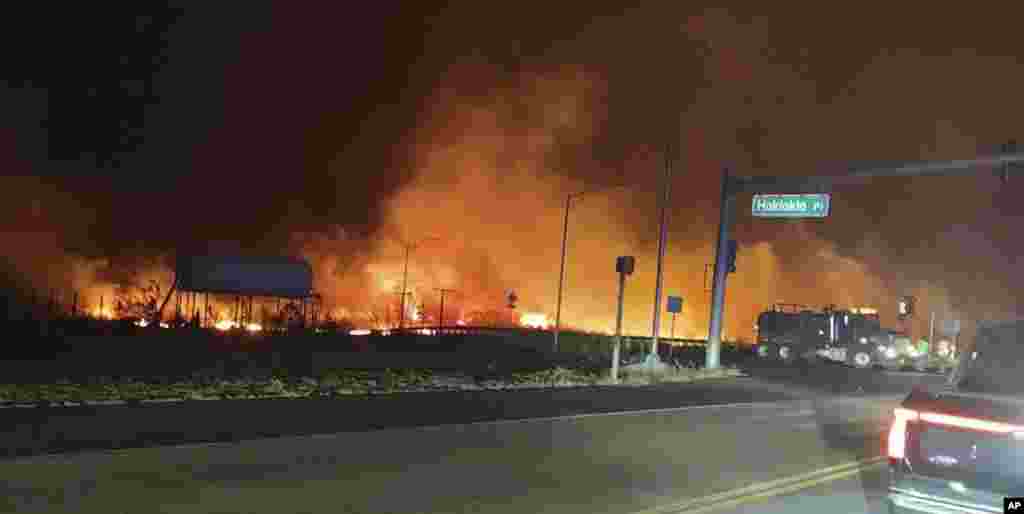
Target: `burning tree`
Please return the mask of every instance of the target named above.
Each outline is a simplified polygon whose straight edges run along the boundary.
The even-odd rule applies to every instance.
[[[155,320],[159,314],[162,288],[156,280],[151,280],[147,286],[118,286],[115,292],[116,301],[115,306],[115,315],[120,318],[134,318],[149,321]]]

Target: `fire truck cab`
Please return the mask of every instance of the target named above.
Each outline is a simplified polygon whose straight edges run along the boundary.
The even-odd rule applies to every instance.
[[[909,337],[899,332],[882,328],[877,310],[867,308],[837,309],[832,305],[819,310],[813,310],[805,306],[789,304],[775,304],[758,316],[756,353],[761,358],[791,362],[800,359],[811,359],[818,357],[831,361],[842,362],[861,368],[880,366],[888,368],[897,368],[909,359],[916,364],[919,359]]]

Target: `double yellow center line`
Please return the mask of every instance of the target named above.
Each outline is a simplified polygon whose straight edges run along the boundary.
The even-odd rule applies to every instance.
[[[698,514],[737,506],[746,503],[791,493],[855,475],[865,470],[882,464],[885,460],[884,455],[820,469],[806,473],[769,481],[761,482],[724,492],[636,512],[634,514]]]

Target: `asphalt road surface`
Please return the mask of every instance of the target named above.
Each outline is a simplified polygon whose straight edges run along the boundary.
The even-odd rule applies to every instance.
[[[25,448],[35,455],[0,459],[0,512],[195,513],[524,513],[821,512],[876,512],[881,505],[882,469],[857,466],[880,456],[891,409],[914,384],[936,382],[936,377],[834,368],[793,369],[765,366],[750,369],[755,378],[728,382],[617,389],[476,393],[426,393],[360,400],[202,402],[192,405],[132,407],[105,410],[10,409],[0,421],[0,446]],[[172,446],[174,436],[184,441],[224,441]]]
[[[390,429],[197,445],[156,447],[17,458],[0,461],[0,508],[3,512],[192,513],[399,513],[587,513],[686,512],[673,507],[690,500],[879,456],[889,410],[901,398],[796,394],[791,400],[719,405],[693,405],[672,409],[619,414],[579,415],[564,418]],[[861,493],[853,487],[851,499]],[[686,395],[683,385],[676,394]]]
[[[885,502],[885,490],[887,481],[888,467],[884,465],[874,465],[850,476],[798,491],[792,494],[776,496],[758,501],[748,501],[734,508],[717,509],[713,512],[721,514],[818,514],[822,513],[837,514],[889,514]]]

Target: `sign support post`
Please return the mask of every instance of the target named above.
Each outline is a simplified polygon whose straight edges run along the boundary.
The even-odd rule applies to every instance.
[[[730,183],[731,179],[728,169],[724,169],[720,206],[720,220],[712,287],[712,304],[705,360],[705,368],[714,370],[720,366],[720,355],[726,276],[728,272],[728,251],[729,231],[732,225],[734,197],[730,190]]]
[[[618,376],[620,355],[621,349],[623,309],[624,301],[624,290],[626,277],[634,271],[635,265],[635,258],[632,256],[622,256],[617,258],[616,265],[616,270],[619,275],[619,287],[618,291],[616,323],[615,336],[612,357],[612,362],[611,379],[613,383],[618,383]]]

